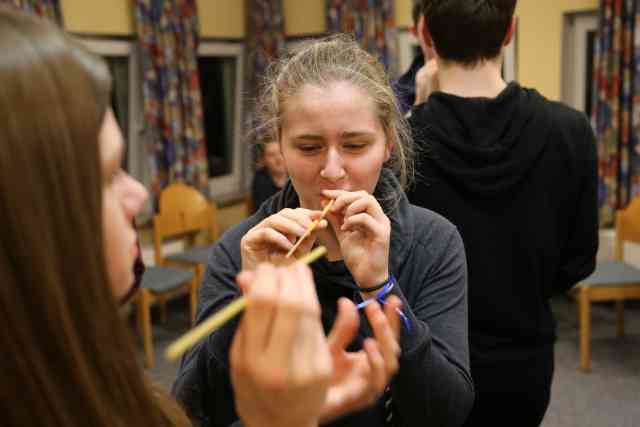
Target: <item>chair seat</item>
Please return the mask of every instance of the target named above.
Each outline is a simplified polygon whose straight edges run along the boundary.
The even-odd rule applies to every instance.
[[[208,246],[198,247],[188,249],[182,252],[166,256],[166,260],[177,262],[192,264],[207,264],[210,255],[213,247],[213,244]]]
[[[146,268],[145,272],[142,278],[141,287],[149,290],[153,292],[166,292],[178,288],[186,282],[193,279],[193,271],[167,267],[150,267],[152,266]]]
[[[640,270],[626,263],[618,261],[609,261],[605,262],[597,263],[595,271],[587,278],[580,282],[579,286],[584,287],[617,287],[636,284],[640,285]]]

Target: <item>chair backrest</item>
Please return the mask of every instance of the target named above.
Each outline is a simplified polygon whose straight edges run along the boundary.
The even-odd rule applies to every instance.
[[[617,261],[624,261],[624,242],[627,241],[636,243],[640,243],[640,196],[634,198],[631,202],[625,209],[617,211],[615,219],[616,237],[614,257]]]
[[[244,200],[246,208],[247,214],[249,216],[253,215],[256,211],[257,207],[254,204],[253,198],[251,192],[249,192],[245,194],[245,198]]]
[[[159,213],[154,216],[154,244],[156,265],[164,266],[164,258],[162,254],[162,244],[165,239],[172,238],[189,238],[199,232],[206,231],[210,242],[217,240],[219,233],[217,218],[217,206],[214,202],[210,202],[196,189],[181,183],[176,183],[170,185],[161,192],[159,199]]]

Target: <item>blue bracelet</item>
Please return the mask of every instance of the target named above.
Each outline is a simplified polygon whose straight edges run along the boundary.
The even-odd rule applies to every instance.
[[[377,301],[381,306],[386,304],[386,296],[390,293],[394,286],[397,282],[395,277],[391,273],[389,278],[381,291],[374,297],[366,300],[358,304],[356,307],[358,310],[363,309],[373,301]],[[404,326],[408,333],[412,332],[411,331],[411,324],[409,319],[400,309],[396,309],[399,315],[403,322]]]

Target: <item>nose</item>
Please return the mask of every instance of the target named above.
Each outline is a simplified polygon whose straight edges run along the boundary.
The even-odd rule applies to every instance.
[[[341,155],[336,149],[332,147],[328,151],[325,163],[323,168],[320,173],[321,177],[330,181],[335,182],[340,180],[344,178],[346,174],[344,167],[344,163]]]
[[[129,219],[132,219],[139,214],[142,210],[146,201],[147,201],[149,194],[145,187],[138,181],[129,175],[127,175],[126,178],[124,195],[123,200],[123,206],[126,214]]]

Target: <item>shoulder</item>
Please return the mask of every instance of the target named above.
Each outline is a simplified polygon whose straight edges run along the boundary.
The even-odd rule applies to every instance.
[[[526,88],[521,89],[526,92],[529,96],[535,96],[539,97],[544,105],[549,109],[550,116],[554,127],[560,134],[575,138],[585,134],[587,135],[591,133],[591,126],[588,118],[586,114],[571,107],[562,102],[549,100],[534,89]]]
[[[454,250],[463,250],[462,240],[456,226],[442,215],[428,209],[411,204],[410,209],[413,219],[413,229],[411,232],[413,235],[415,248],[422,250],[418,252],[429,253],[432,257],[445,251]]]

